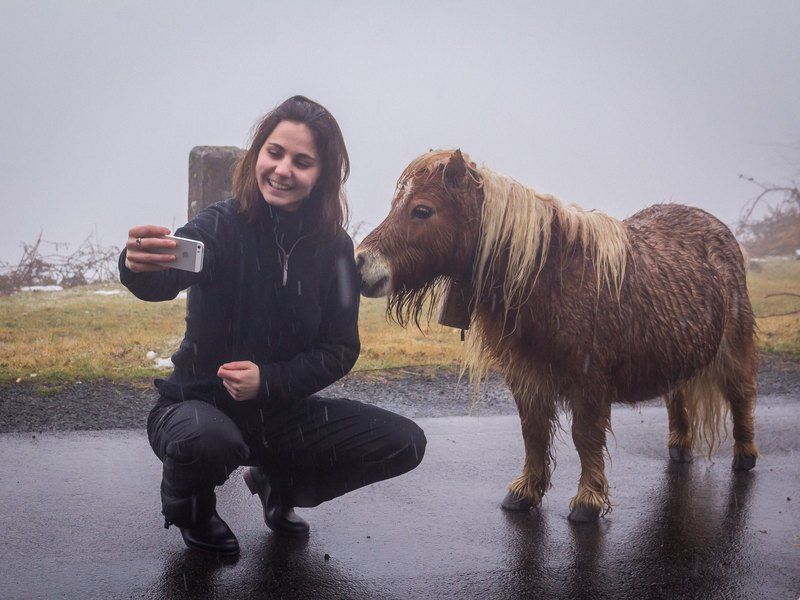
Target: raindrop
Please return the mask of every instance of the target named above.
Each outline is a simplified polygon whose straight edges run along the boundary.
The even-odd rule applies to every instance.
[[[583,372],[584,374],[588,373],[589,368],[591,360],[590,354],[586,354],[584,360],[583,368]]]
[[[195,412],[195,416],[197,424],[199,425],[199,418],[196,406],[194,410]]]
[[[299,279],[297,282],[297,295],[299,296],[302,294],[301,289],[301,282]]]
[[[328,409],[326,405],[324,408],[324,422],[328,422],[329,417],[328,416]]]

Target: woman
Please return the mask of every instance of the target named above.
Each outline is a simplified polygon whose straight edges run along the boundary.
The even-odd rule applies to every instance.
[[[228,555],[240,551],[235,535],[217,513],[214,491],[238,465],[251,465],[243,472],[247,486],[261,498],[266,525],[278,534],[306,535],[310,527],[292,508],[314,506],[362,486],[412,470],[422,459],[426,442],[422,430],[409,420],[379,408],[344,399],[323,398],[312,395],[347,374],[359,354],[357,319],[359,297],[352,242],[342,227],[347,212],[342,187],[349,173],[349,159],[338,123],[324,107],[300,95],[283,102],[260,122],[248,151],[237,166],[233,182],[234,198],[206,208],[174,235],[205,242],[204,266],[199,274],[168,268],[175,256],[155,253],[155,249],[174,248],[176,242],[163,238],[170,230],[151,225],[132,228],[119,263],[121,281],[135,296],[148,301],[169,300],[189,286],[185,338],[172,358],[175,368],[169,379],[154,381],[160,395],[147,420],[149,443],[163,463],[161,495],[165,526],[178,525],[187,546]]]

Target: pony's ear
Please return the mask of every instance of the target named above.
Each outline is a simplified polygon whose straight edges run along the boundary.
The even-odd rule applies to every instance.
[[[467,165],[460,150],[456,148],[445,167],[444,174],[444,180],[447,187],[454,189],[461,187],[464,182],[467,172]]]

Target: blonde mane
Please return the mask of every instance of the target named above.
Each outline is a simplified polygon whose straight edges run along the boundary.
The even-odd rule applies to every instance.
[[[554,221],[558,223],[561,234],[561,251],[565,253],[576,251],[583,252],[595,266],[597,295],[606,287],[618,300],[624,276],[629,244],[624,224],[600,212],[584,210],[576,205],[565,205],[554,196],[542,194],[506,176],[500,175],[485,167],[478,169],[484,196],[480,231],[473,273],[475,299],[491,297],[493,292],[490,288],[491,279],[503,281],[502,295],[504,330],[509,313],[522,307],[531,295],[549,255]],[[491,366],[505,364],[507,360],[497,354],[502,349],[490,347],[483,330],[486,325],[474,317],[466,341],[463,368],[469,370],[476,397],[481,382]],[[495,273],[497,256],[502,254],[505,260],[504,273]],[[546,386],[546,378],[538,382]]]
[[[503,282],[503,299],[506,313],[522,306],[529,296],[548,258],[554,221],[558,222],[563,238],[562,252],[570,252],[578,244],[595,265],[597,292],[604,285],[618,298],[624,275],[628,249],[628,240],[624,225],[619,221],[600,212],[586,211],[574,204],[566,206],[554,196],[542,194],[511,179],[483,167],[479,169],[484,195],[480,233],[474,270],[475,291],[478,298],[488,294],[488,278],[495,270],[495,258],[502,253],[506,261],[505,272],[500,274]]]

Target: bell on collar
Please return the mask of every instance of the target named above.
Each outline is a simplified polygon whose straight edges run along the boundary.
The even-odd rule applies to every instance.
[[[442,325],[463,330],[469,329],[471,317],[471,309],[470,305],[471,293],[471,282],[468,280],[459,280],[451,279],[445,292],[438,321]]]

